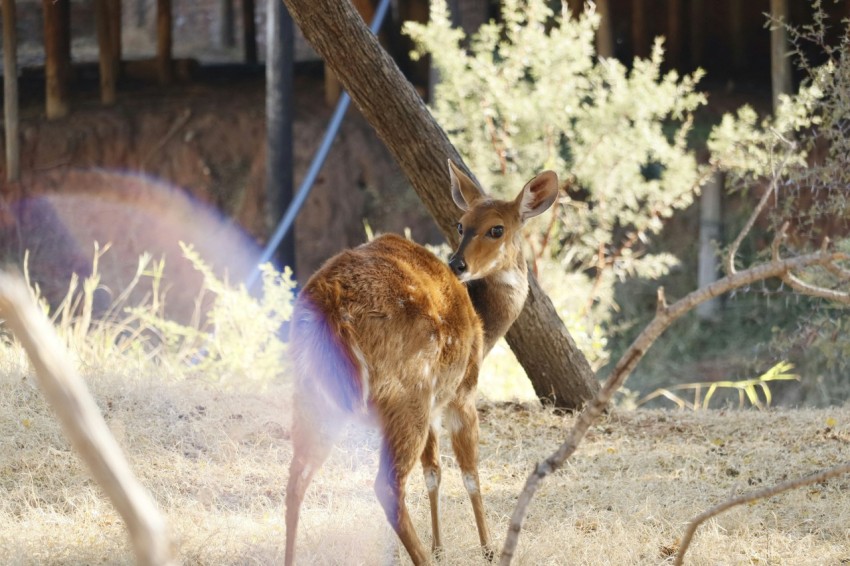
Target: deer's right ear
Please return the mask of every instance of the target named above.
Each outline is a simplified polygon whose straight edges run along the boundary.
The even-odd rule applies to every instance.
[[[451,191],[452,197],[457,206],[465,211],[476,201],[482,198],[484,195],[480,188],[462,171],[455,164],[450,158],[448,162],[451,185]]]

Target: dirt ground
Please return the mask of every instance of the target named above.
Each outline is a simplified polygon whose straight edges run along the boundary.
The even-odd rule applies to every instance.
[[[850,407],[804,410],[675,412],[654,410],[615,410],[591,432],[572,460],[544,482],[529,511],[514,564],[653,565],[669,563],[687,522],[696,514],[732,496],[845,462],[850,455]],[[168,518],[184,564],[276,564],[282,562],[284,537],[284,492],[289,460],[289,387],[284,381],[260,391],[232,391],[191,380],[177,381],[115,367],[87,369],[88,383],[135,471]],[[6,564],[131,564],[133,560],[120,520],[81,467],[34,386],[22,360],[13,361],[0,376],[0,551]],[[697,534],[686,563],[697,565],[734,564],[840,565],[850,561],[848,478],[844,477],[733,510],[705,524]],[[409,563],[371,491],[377,467],[378,439],[375,431],[353,431],[331,456],[308,491],[298,538],[298,564],[320,565]],[[488,519],[496,546],[501,547],[516,498],[534,464],[552,452],[575,419],[533,405],[481,403],[481,479]],[[442,440],[444,564],[484,564],[468,499],[445,435]],[[420,471],[410,477],[407,500],[418,532],[428,545],[430,534],[428,500]]]

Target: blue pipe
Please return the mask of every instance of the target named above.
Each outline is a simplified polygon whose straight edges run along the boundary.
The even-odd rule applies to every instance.
[[[256,265],[246,281],[246,286],[249,290],[256,284],[261,275],[259,266],[270,261],[281,242],[292,227],[296,218],[313,187],[316,179],[327,158],[333,142],[336,137],[351,100],[348,92],[343,92],[337,104],[321,143],[296,194],[266,245]],[[390,6],[390,0],[381,0],[370,25],[370,31],[375,35],[381,26]]]

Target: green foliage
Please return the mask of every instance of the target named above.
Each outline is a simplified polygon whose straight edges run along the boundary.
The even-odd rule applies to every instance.
[[[585,334],[594,337],[615,306],[613,289],[616,281],[636,277],[658,278],[677,263],[673,255],[648,253],[647,245],[674,212],[690,205],[705,173],[686,146],[694,112],[706,99],[694,90],[702,72],[684,76],[660,71],[664,53],[660,41],[655,44],[650,58],[634,60],[631,71],[614,59],[596,59],[593,43],[599,17],[590,10],[577,19],[552,13],[544,0],[504,0],[502,22],[485,24],[466,44],[463,32],[452,27],[445,1],[433,1],[429,24],[406,23],[405,30],[416,42],[415,56],[429,55],[441,78],[435,89],[434,113],[483,186],[502,198],[512,198],[526,181],[543,168],[553,169],[567,181],[568,194],[550,222],[537,221],[529,238],[541,280],[564,318],[579,320]],[[604,359],[604,340],[591,337],[589,355],[596,364]]]
[[[280,374],[285,346],[278,334],[281,328],[290,318],[292,311],[294,281],[288,268],[281,274],[268,264],[262,266],[262,296],[258,299],[250,295],[244,285],[234,286],[219,279],[193,248],[181,243],[181,247],[185,256],[202,276],[204,292],[212,294],[212,303],[203,316],[203,323],[193,326],[179,324],[145,308],[132,309],[135,315],[149,327],[158,331],[166,350],[177,354],[176,359],[181,363],[191,363],[195,371],[206,379],[219,382],[226,382],[251,380],[265,382]]]

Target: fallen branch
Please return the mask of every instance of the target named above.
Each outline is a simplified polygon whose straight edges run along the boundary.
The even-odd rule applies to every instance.
[[[561,467],[566,460],[573,454],[591,426],[601,415],[617,390],[621,387],[634,368],[658,337],[676,320],[700,304],[735,289],[749,285],[757,281],[783,276],[793,271],[817,265],[827,266],[837,261],[850,259],[849,255],[839,252],[822,251],[783,260],[775,256],[770,262],[732,273],[702,288],[698,289],[671,305],[667,306],[663,289],[659,289],[657,310],[654,318],[644,329],[622,356],[597,395],[590,401],[579,415],[567,438],[555,452],[535,467],[520,494],[509,524],[508,534],[506,538],[500,560],[502,566],[509,566],[515,553],[520,532],[530,503],[541,481],[547,476]],[[781,232],[773,243],[778,246],[777,242],[782,236]]]
[[[685,554],[691,543],[696,530],[702,523],[733,507],[771,497],[783,492],[826,480],[850,472],[850,462],[848,462],[805,477],[787,481],[774,486],[754,491],[728,500],[711,508],[697,516],[690,522],[681,542],[674,564],[676,566],[682,566]]]
[[[20,278],[0,272],[0,313],[5,319],[4,324],[11,329],[29,356],[42,391],[55,412],[70,442],[88,467],[93,477],[105,492],[127,525],[138,564],[150,566],[176,566],[175,549],[169,537],[166,524],[149,494],[134,476],[119,446],[111,434],[80,376],[74,371],[52,326],[35,304],[27,286]]]

